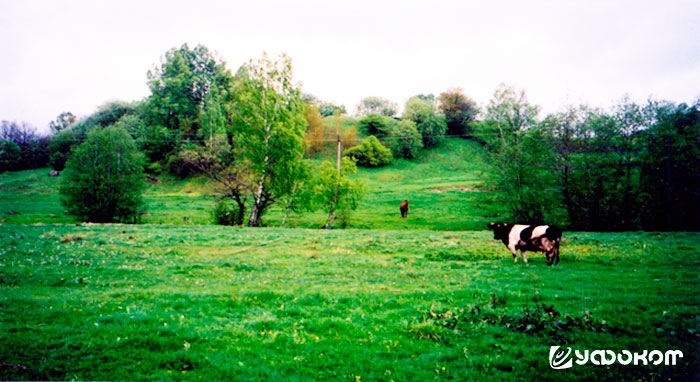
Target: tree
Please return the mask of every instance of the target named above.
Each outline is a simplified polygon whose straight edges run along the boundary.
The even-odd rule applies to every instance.
[[[236,205],[236,210],[232,212],[230,223],[238,225],[243,224],[248,196],[254,189],[254,179],[250,170],[250,164],[243,160],[235,161],[235,158],[242,156],[233,152],[231,147],[221,135],[208,142],[203,146],[193,145],[188,149],[180,152],[179,156],[186,167],[192,168],[208,177],[216,182],[221,204],[217,204],[220,213],[226,215],[226,211],[229,207],[225,200],[232,200]]]
[[[292,82],[292,70],[291,59],[284,54],[276,61],[270,60],[265,53],[261,59],[251,61],[240,69],[236,75],[234,91],[234,139],[243,159],[249,161],[251,172],[256,179],[254,199],[248,226],[259,226],[263,214],[267,207],[280,197],[291,192],[294,182],[288,178],[296,176],[294,172],[286,171],[302,159],[304,148],[303,140],[306,123],[303,112],[303,103],[299,89]]]
[[[313,155],[319,153],[326,145],[327,141],[324,123],[318,108],[314,104],[308,103],[304,103],[304,116],[306,120],[306,131],[304,141],[305,139],[306,153],[309,155]]]
[[[333,103],[329,102],[322,102],[318,104],[319,111],[322,117],[325,117],[337,115],[342,115],[347,113],[346,109],[344,105],[337,105]]]
[[[76,122],[77,118],[70,112],[64,112],[59,114],[55,121],[51,121],[48,125],[53,133],[57,133],[67,128]]]
[[[0,140],[0,173],[7,171],[12,171],[18,169],[21,163],[22,158],[21,155],[21,150],[20,146],[13,142],[8,140]]]
[[[367,116],[373,114],[389,117],[394,117],[397,113],[397,105],[390,101],[377,97],[366,97],[360,101],[357,107],[357,114],[361,116]]]
[[[411,120],[416,124],[417,128],[421,135],[423,146],[427,148],[439,144],[447,129],[447,125],[444,116],[438,115],[438,110],[433,101],[435,96],[426,96],[421,95],[410,98],[407,102],[401,118]]]
[[[343,157],[341,167],[339,170],[336,164],[329,161],[324,161],[321,165],[314,189],[315,201],[319,207],[328,213],[328,217],[323,227],[328,230],[334,228],[336,219],[338,214],[346,218],[350,211],[356,209],[365,192],[363,184],[356,180],[351,180],[348,176],[356,173],[356,167],[354,161]]]
[[[361,119],[358,124],[358,127],[361,132],[367,135],[371,135],[381,139],[385,138],[390,135],[391,129],[394,119],[392,118],[376,114],[370,114]]]
[[[344,155],[354,160],[357,165],[365,167],[380,167],[389,164],[393,160],[391,151],[380,143],[378,139],[374,136],[369,136],[359,145],[351,147],[345,151]]]
[[[650,105],[653,111],[655,123],[643,136],[647,150],[641,165],[641,186],[642,222],[644,229],[655,230],[681,230],[688,231],[700,229],[700,155],[700,101],[690,106],[686,105],[660,104]]]
[[[538,108],[529,104],[523,92],[518,94],[510,88],[500,87],[489,104],[487,115],[488,124],[496,127],[498,138],[489,145],[490,165],[487,181],[495,190],[495,201],[510,218],[523,223],[538,224],[544,223],[555,224],[563,222],[564,213],[561,208],[561,194],[556,176],[552,174],[551,164],[554,162],[555,156],[552,146],[546,139],[546,132],[538,127],[535,120]]]
[[[68,159],[60,188],[63,203],[68,213],[81,220],[93,222],[127,222],[134,221],[143,202],[141,195],[144,187],[143,178],[143,155],[139,152],[133,139],[122,127],[109,127],[90,132],[85,142],[77,147],[74,154]]]
[[[19,170],[31,169],[44,167],[48,163],[49,157],[48,148],[49,138],[39,135],[35,127],[28,123],[24,122],[19,123],[15,122],[3,121],[0,124],[0,139],[10,141],[18,145],[21,151],[21,159],[14,169]]]
[[[410,120],[402,120],[400,121],[393,121],[389,138],[392,155],[397,158],[404,158],[408,159],[415,158],[423,147],[421,135],[418,131],[414,122]]]
[[[447,128],[447,135],[464,136],[471,134],[470,122],[474,121],[479,113],[479,109],[474,101],[466,96],[461,88],[452,88],[440,94],[439,99],[439,107],[445,117]]]
[[[536,124],[536,118],[539,112],[539,107],[529,103],[524,90],[518,92],[511,87],[501,84],[496,90],[493,98],[489,103],[487,109],[486,120],[494,121],[501,137],[517,132],[522,132]]]
[[[223,91],[230,88],[232,81],[231,73],[225,68],[225,64],[212,55],[206,47],[199,45],[192,49],[185,44],[178,49],[174,48],[166,52],[161,66],[148,73],[148,85],[151,91],[151,95],[147,101],[146,109],[147,123],[154,126],[162,126],[171,131],[177,131],[183,138],[194,139],[202,126],[200,118],[202,112],[207,106],[216,103],[212,101],[214,95],[230,97],[230,93]]]

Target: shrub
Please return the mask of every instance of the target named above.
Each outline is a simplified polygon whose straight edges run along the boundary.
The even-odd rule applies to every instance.
[[[49,156],[49,163],[54,170],[61,171],[65,168],[66,162],[73,147],[77,145],[76,140],[78,139],[72,128],[58,133],[52,137],[51,141],[48,146]]]
[[[95,130],[89,133],[86,141],[79,145],[66,163],[60,190],[62,201],[68,213],[83,221],[100,222],[125,222],[135,220],[139,208],[143,203],[141,194],[144,187],[143,176],[143,155],[139,152],[133,139],[123,128],[110,127],[100,130]]]
[[[355,160],[357,165],[364,167],[380,167],[391,163],[392,159],[391,151],[382,145],[375,136],[370,136],[364,140],[362,144],[352,147],[345,152],[345,156]]]
[[[221,199],[215,206],[212,212],[212,216],[215,223],[219,225],[231,226],[242,223],[237,221],[237,212],[234,206],[230,202],[225,199]]]
[[[18,169],[21,163],[22,159],[21,150],[20,146],[13,142],[6,140],[0,140],[0,173],[4,172]]]
[[[390,134],[391,127],[394,120],[391,118],[374,114],[372,114],[362,118],[359,122],[359,130],[366,135],[371,135],[375,136],[380,139],[385,137]]]
[[[436,106],[418,96],[409,99],[406,104],[402,117],[404,119],[412,120],[416,125],[418,130],[422,136],[423,146],[427,148],[439,144],[447,129],[445,117],[438,114]]]
[[[409,120],[403,120],[394,124],[391,130],[390,139],[391,150],[394,157],[411,159],[415,157],[423,146],[422,138],[416,127],[415,123]]]

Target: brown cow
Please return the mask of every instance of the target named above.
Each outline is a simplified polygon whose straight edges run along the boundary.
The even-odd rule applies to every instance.
[[[409,205],[408,200],[404,200],[404,202],[400,204],[400,208],[401,216],[402,218],[406,218],[408,213],[409,207]]]

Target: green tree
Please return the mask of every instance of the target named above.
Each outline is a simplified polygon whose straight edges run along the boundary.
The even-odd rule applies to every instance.
[[[165,53],[165,57],[160,67],[148,73],[148,84],[151,94],[147,101],[146,109],[147,123],[153,126],[162,126],[171,131],[177,131],[183,138],[190,139],[196,138],[202,125],[201,117],[204,110],[204,116],[216,115],[218,111],[206,112],[207,106],[215,107],[219,104],[216,96],[231,96],[223,90],[231,88],[232,80],[231,73],[225,68],[225,64],[213,56],[206,47],[199,45],[192,49],[185,44],[178,49],[174,48]],[[206,121],[215,125],[218,121],[210,119]]]
[[[86,141],[77,147],[74,154],[68,159],[60,188],[63,203],[68,213],[81,220],[95,222],[127,222],[134,221],[143,202],[141,195],[144,187],[143,178],[143,155],[139,152],[133,139],[123,128],[109,127],[101,130],[95,130],[89,133]]]
[[[389,164],[393,160],[391,150],[382,145],[375,136],[368,136],[361,144],[351,147],[345,151],[344,155],[354,160],[358,166],[367,167],[380,167]]]
[[[329,102],[322,102],[318,104],[319,111],[322,117],[325,117],[337,115],[342,115],[347,113],[346,109],[344,105],[337,105],[333,103]]]
[[[303,104],[300,91],[292,82],[292,68],[291,59],[284,54],[275,62],[265,55],[260,59],[251,61],[240,69],[236,75],[234,93],[234,139],[243,159],[249,161],[251,171],[256,179],[254,199],[248,226],[259,226],[264,211],[280,197],[291,192],[294,182],[289,180],[297,173],[286,171],[302,159],[304,148],[303,141],[306,123],[303,112]]]
[[[49,123],[49,127],[53,133],[56,133],[66,129],[77,121],[77,117],[70,112],[64,112],[59,114],[56,120]]]
[[[505,137],[516,132],[521,132],[536,124],[536,119],[539,112],[539,107],[529,103],[526,96],[525,91],[517,91],[511,87],[501,84],[496,90],[492,99],[487,107],[486,120],[493,121],[501,138]]]
[[[388,140],[390,145],[393,157],[410,159],[415,158],[423,147],[422,137],[413,121],[409,120],[402,120],[400,121],[393,121]]]
[[[407,119],[413,121],[416,125],[422,139],[423,146],[427,148],[439,144],[447,129],[447,125],[444,116],[438,114],[438,110],[433,101],[435,96],[429,95],[433,97],[423,96],[416,96],[409,99],[406,104],[402,116],[403,119]]]
[[[642,190],[641,200],[642,222],[644,229],[655,230],[700,230],[700,156],[700,101],[691,106],[685,105],[661,104],[651,105],[656,123],[646,131],[644,136],[647,149],[642,164],[640,181]]]
[[[472,133],[470,123],[475,120],[479,113],[479,109],[475,102],[465,95],[462,89],[458,88],[452,88],[440,94],[439,99],[439,107],[445,118],[447,127],[447,134],[458,136],[466,136]]]
[[[325,161],[321,164],[315,184],[314,191],[314,200],[318,207],[327,212],[328,216],[323,228],[328,229],[333,229],[338,215],[345,218],[349,215],[350,211],[355,210],[359,204],[365,192],[364,186],[360,181],[351,179],[348,177],[356,172],[356,167],[354,162],[347,158],[342,158],[340,172],[336,164],[329,161]]]
[[[247,205],[248,195],[253,192],[255,179],[251,173],[250,164],[244,160],[240,160],[242,156],[233,149],[223,137],[220,136],[206,142],[204,146],[192,145],[187,149],[180,152],[178,156],[184,162],[183,167],[191,168],[200,173],[204,174],[216,183],[215,190],[219,195],[220,202],[216,206],[214,213],[215,218],[219,224],[229,225],[234,224],[239,225],[243,224]],[[229,201],[233,201],[236,206],[232,208]]]
[[[21,163],[22,159],[21,153],[21,149],[19,145],[11,141],[7,140],[0,140],[0,173],[7,171],[10,171],[18,169]]]
[[[395,119],[377,114],[371,114],[366,116],[359,121],[358,126],[359,130],[366,135],[371,135],[381,139],[385,138],[390,135],[392,125]]]
[[[537,224],[542,223],[563,224],[565,214],[561,207],[561,194],[556,176],[552,173],[552,164],[555,158],[554,150],[546,139],[546,130],[540,129],[535,120],[538,108],[529,104],[523,92],[518,96],[516,92],[509,88],[500,87],[496,91],[487,111],[487,124],[495,127],[498,137],[489,147],[490,165],[487,182],[496,190],[494,194],[495,202],[510,219],[524,223]]]
[[[387,100],[377,97],[366,97],[360,101],[357,107],[357,111],[358,115],[363,116],[367,116],[373,114],[379,115],[387,117],[394,117],[397,113],[397,105],[391,101]]]

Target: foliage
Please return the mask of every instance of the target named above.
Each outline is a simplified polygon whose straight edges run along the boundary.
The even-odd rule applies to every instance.
[[[357,208],[365,192],[364,186],[360,181],[351,179],[348,177],[356,172],[356,167],[354,162],[347,158],[343,158],[341,162],[341,167],[339,172],[335,163],[328,161],[322,163],[318,172],[318,176],[314,181],[313,200],[316,206],[324,210],[328,215],[324,228],[331,229],[335,226],[336,215],[343,216],[346,220],[351,211]]]
[[[685,104],[675,105],[654,105],[656,123],[649,129],[644,142],[648,150],[642,163],[640,176],[641,198],[641,217],[643,228],[651,230],[700,230],[700,160],[700,102],[690,106]]]
[[[11,141],[5,140],[0,140],[0,173],[7,171],[12,171],[18,169],[21,163],[22,158],[21,154],[21,150],[20,146],[15,143]]]
[[[212,212],[212,216],[215,223],[219,225],[229,226],[238,225],[242,223],[237,220],[237,216],[235,208],[229,200],[225,199],[220,199],[216,204]]]
[[[391,150],[383,146],[375,136],[369,136],[359,145],[351,147],[345,151],[344,155],[354,160],[358,166],[367,167],[382,167],[392,162],[392,155]]]
[[[381,139],[388,137],[391,133],[392,128],[395,122],[396,121],[392,118],[376,114],[370,114],[361,119],[358,124],[358,127],[361,132],[366,135],[371,135]]]
[[[183,139],[195,139],[199,137],[208,137],[223,129],[228,116],[226,106],[231,98],[230,88],[233,80],[231,73],[225,68],[225,64],[215,57],[205,46],[199,45],[192,49],[185,44],[178,49],[174,48],[166,52],[161,66],[148,73],[148,85],[151,91],[146,106],[146,121],[148,125],[164,127]]]
[[[76,145],[77,138],[75,132],[67,129],[66,131],[62,131],[53,136],[48,146],[48,150],[50,154],[49,163],[54,170],[61,171],[64,169],[67,160],[71,151]]]
[[[48,125],[53,133],[57,133],[69,127],[77,121],[77,117],[70,112],[64,112],[59,114],[55,121],[51,121]]]
[[[304,116],[306,120],[306,132],[304,138],[306,149],[306,155],[314,155],[319,153],[326,146],[327,142],[325,127],[320,113],[318,107],[309,103],[304,103]]]
[[[122,128],[110,127],[89,133],[86,141],[75,149],[75,153],[68,160],[62,179],[60,190],[63,204],[70,214],[81,220],[93,222],[125,222],[134,220],[142,203],[143,177],[143,158],[131,136]]]
[[[440,94],[439,99],[439,107],[444,116],[447,127],[447,134],[455,136],[466,136],[471,134],[471,130],[470,123],[475,120],[479,113],[479,109],[475,102],[465,95],[461,88],[452,88]]]
[[[539,107],[529,103],[524,90],[518,91],[511,87],[501,84],[496,90],[487,107],[486,120],[493,121],[498,129],[500,138],[514,133],[523,131],[536,124],[536,118],[539,112]]]
[[[21,158],[19,162],[15,164],[14,170],[24,170],[45,167],[49,160],[48,144],[50,138],[39,135],[35,127],[25,122],[20,123],[7,121],[0,122],[0,140],[4,140],[12,142],[19,145]]]
[[[566,223],[565,214],[561,207],[561,194],[556,176],[552,173],[552,164],[555,158],[551,145],[545,140],[545,132],[535,126],[537,108],[529,104],[523,92],[519,94],[509,88],[499,87],[489,105],[487,115],[488,124],[497,128],[497,139],[491,141],[490,152],[490,168],[487,179],[487,184],[496,190],[492,200],[514,221],[529,224],[555,224],[562,225]]]
[[[421,135],[423,146],[427,148],[435,146],[440,143],[447,129],[447,125],[444,116],[440,115],[434,101],[434,96],[430,95],[432,97],[426,96],[416,96],[409,99],[406,103],[402,116],[403,119],[407,119],[412,121],[416,124],[417,128]]]
[[[321,102],[318,106],[319,112],[321,116],[326,117],[336,115],[342,115],[347,113],[346,109],[344,105],[337,105],[333,103],[329,102]]]
[[[397,113],[397,105],[391,101],[387,100],[377,97],[366,97],[361,100],[357,107],[357,114],[360,116],[368,116],[374,114],[383,116],[388,117],[394,117]]]
[[[291,59],[283,54],[275,62],[265,55],[259,60],[253,60],[241,67],[236,75],[234,91],[234,138],[242,159],[250,163],[250,172],[257,178],[253,204],[248,226],[259,226],[264,211],[279,198],[291,192],[296,172],[287,170],[296,167],[302,158],[304,150],[303,138],[306,123],[304,116],[300,90],[292,82],[292,72]]]
[[[554,156],[541,131],[534,129],[523,131],[519,131],[505,137],[499,146],[489,153],[491,166],[487,175],[486,184],[495,189],[495,193],[486,197],[492,198],[492,202],[506,213],[511,221],[527,224],[549,224],[564,225],[566,221],[561,206],[561,195],[556,178],[552,173],[551,164],[554,160]]]
[[[402,120],[398,122],[392,120],[392,125],[389,138],[390,142],[389,143],[393,157],[411,159],[417,157],[419,150],[423,148],[423,144],[421,136],[414,122],[410,120]]]

